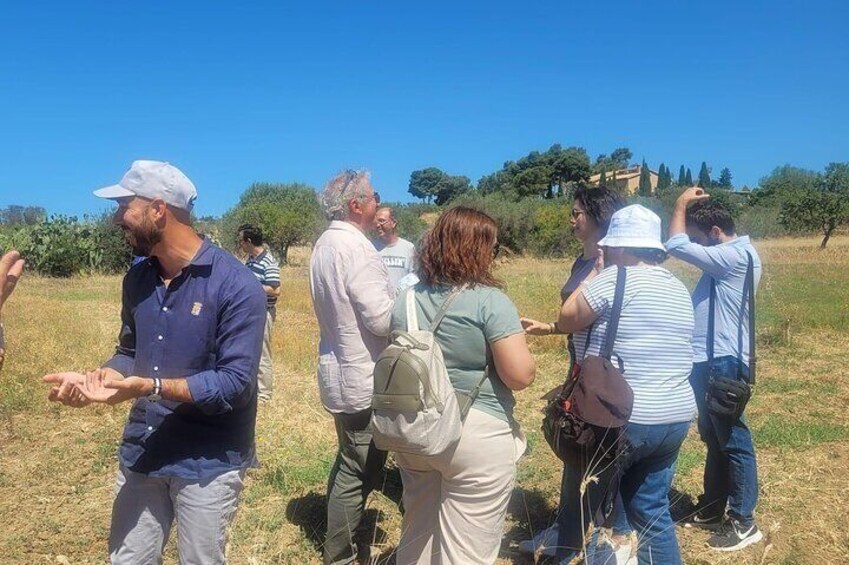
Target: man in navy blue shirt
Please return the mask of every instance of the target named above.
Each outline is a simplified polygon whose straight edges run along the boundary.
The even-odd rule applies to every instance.
[[[118,184],[94,192],[119,204],[113,221],[122,228],[135,253],[149,258],[132,267],[124,278],[119,342],[114,355],[102,368],[86,373],[63,373],[48,375],[43,380],[53,384],[49,398],[77,408],[95,402],[113,404],[133,400],[119,451],[119,468],[109,544],[111,563],[159,563],[174,519],[178,522],[178,548],[181,563],[224,563],[228,526],[236,512],[246,468],[256,465],[254,434],[257,404],[257,374],[265,323],[266,297],[254,275],[231,255],[198,236],[190,224],[190,213],[196,194],[193,184],[176,167],[157,161],[136,161]]]

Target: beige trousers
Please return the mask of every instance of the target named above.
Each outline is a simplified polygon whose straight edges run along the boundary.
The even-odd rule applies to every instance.
[[[401,472],[404,489],[403,495],[404,513],[401,538],[396,555],[397,565],[452,565],[469,564],[482,565],[494,563],[498,554],[506,512],[514,484],[517,461],[525,450],[525,440],[518,428],[479,410],[471,409],[467,418],[460,441],[454,449],[435,457],[424,457],[396,454],[396,460]]]
[[[261,400],[270,400],[273,390],[273,372],[271,352],[271,342],[273,326],[276,316],[276,307],[268,308],[264,334],[262,352],[259,366],[258,379],[258,395]]]

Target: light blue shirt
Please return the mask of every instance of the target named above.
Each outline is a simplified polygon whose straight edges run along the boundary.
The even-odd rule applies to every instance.
[[[692,242],[685,233],[673,235],[666,243],[666,248],[671,255],[697,267],[704,272],[693,291],[692,298],[695,314],[695,327],[693,337],[694,363],[707,361],[707,334],[711,277],[716,281],[716,291],[714,357],[732,356],[749,365],[749,329],[747,301],[742,297],[748,261],[746,251],[752,255],[754,264],[755,291],[761,278],[761,261],[748,236],[742,236],[728,242],[711,246],[705,246]]]

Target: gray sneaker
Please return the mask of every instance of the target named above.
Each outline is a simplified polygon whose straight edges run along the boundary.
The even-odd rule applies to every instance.
[[[707,542],[707,545],[714,550],[727,552],[736,551],[758,542],[762,540],[763,536],[757,525],[753,523],[749,526],[745,526],[737,520],[733,518],[729,518],[716,532]]]

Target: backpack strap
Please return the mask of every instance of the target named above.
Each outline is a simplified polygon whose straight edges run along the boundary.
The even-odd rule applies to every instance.
[[[469,392],[461,391],[456,391],[458,401],[460,410],[460,418],[461,422],[464,422],[471,408],[479,394],[483,384],[489,377],[490,367],[488,363],[484,369],[482,378],[478,382],[476,386]]]
[[[610,360],[612,355],[613,348],[617,333],[624,297],[625,286],[627,275],[627,269],[621,266],[617,268],[617,276],[614,296],[614,300],[609,321],[607,325],[604,344],[601,352],[601,357]]]
[[[468,286],[464,284],[458,287],[454,287],[446,298],[430,324],[429,331],[434,334],[435,334],[438,327],[441,323],[451,304],[458,295]]]
[[[408,287],[405,291],[406,320],[407,332],[414,331],[418,331],[419,327],[415,299],[414,287]]]

